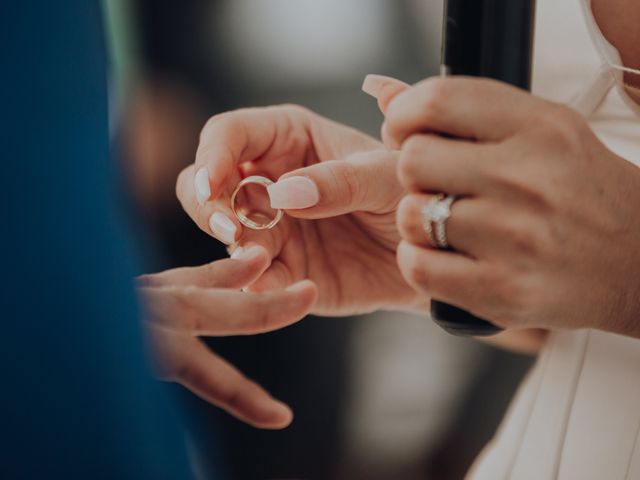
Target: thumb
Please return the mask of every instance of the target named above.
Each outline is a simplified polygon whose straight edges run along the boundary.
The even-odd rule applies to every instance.
[[[370,74],[366,76],[362,86],[363,91],[377,99],[379,108],[384,115],[388,107],[391,102],[396,96],[411,87],[410,85],[399,80],[386,76]]]
[[[312,219],[327,218],[359,211],[365,211],[375,213],[387,213],[394,210],[402,196],[403,190],[396,177],[397,153],[384,150],[357,153],[344,160],[336,160],[324,162],[290,172],[284,175],[275,183],[268,187],[268,191],[272,208],[285,209],[290,216],[299,218]]]

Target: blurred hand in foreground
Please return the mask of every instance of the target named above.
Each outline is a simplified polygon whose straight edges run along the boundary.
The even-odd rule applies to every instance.
[[[239,290],[260,276],[270,266],[270,258],[264,248],[255,246],[244,251],[238,258],[221,260],[201,267],[180,268],[138,278],[138,289],[145,307],[145,321],[157,375],[162,379],[179,383],[207,401],[222,408],[235,417],[256,427],[274,429],[287,427],[292,420],[292,412],[287,406],[271,397],[264,389],[244,376],[235,368],[208,348],[198,337],[258,334],[278,329],[296,322],[309,313],[317,298],[316,286],[310,281],[302,281],[283,289],[265,293],[244,293]]]

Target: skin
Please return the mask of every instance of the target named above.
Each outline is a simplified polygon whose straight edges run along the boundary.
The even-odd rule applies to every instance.
[[[624,65],[640,71],[640,31],[637,27],[640,21],[640,4],[633,0],[592,0],[592,8],[596,21],[604,35],[618,50]],[[640,74],[625,73],[624,80],[628,86],[627,93],[635,102],[640,104]],[[626,12],[621,16],[619,12]]]
[[[396,96],[387,108],[385,127],[388,142],[402,151],[397,171],[402,184],[413,193],[403,198],[398,211],[398,226],[403,239],[398,249],[398,263],[406,280],[423,293],[461,307],[506,328],[533,328],[556,329],[594,328],[640,338],[640,214],[640,169],[609,150],[598,140],[581,116],[564,106],[553,104],[493,80],[460,78],[429,79]],[[447,225],[449,241],[457,253],[429,249],[423,233],[418,210],[432,198],[428,192],[445,191],[459,196]],[[442,132],[464,140],[446,138],[425,132]]]
[[[425,311],[431,296],[458,305],[508,329],[489,341],[506,348],[534,352],[542,346],[550,329],[594,328],[640,338],[640,169],[614,154],[598,140],[583,119],[566,107],[541,100],[505,85],[483,79],[429,79],[412,87],[394,80],[378,81],[373,93],[386,116],[381,142],[295,106],[240,110],[213,117],[202,132],[196,163],[181,173],[176,192],[186,212],[210,235],[209,220],[214,211],[233,217],[228,206],[230,194],[241,178],[258,173],[273,179],[304,175],[318,185],[319,203],[311,208],[290,210],[277,228],[266,232],[246,231],[239,224],[230,249],[253,246],[242,260],[227,260],[195,269],[181,269],[141,278],[140,294],[146,300],[151,346],[156,352],[160,377],[178,382],[242,420],[261,428],[284,428],[292,419],[291,411],[200,343],[199,335],[249,334],[284,327],[310,312],[331,315],[361,313],[383,308]],[[592,0],[595,17],[606,37],[619,49],[626,66],[640,67],[640,7],[635,0]],[[460,195],[448,224],[449,239],[457,253],[432,250],[426,243],[418,212],[436,190]],[[200,204],[195,193],[195,173],[205,167],[211,194]],[[281,288],[306,278],[310,279],[288,293]],[[238,294],[237,288],[248,285],[254,294]],[[639,85],[638,76],[626,75],[629,85]],[[446,133],[460,139],[446,138],[428,132]]]
[[[284,428],[292,422],[292,412],[287,406],[276,400],[263,389],[205,346],[198,337],[258,334],[282,328],[301,319],[308,314],[317,297],[317,291],[312,282],[303,281],[287,289],[258,294],[242,293],[239,289],[252,282],[268,268],[270,262],[266,251],[255,246],[239,259],[227,259],[199,267],[181,268],[138,278],[138,291],[146,307],[144,316],[150,349],[154,355],[156,373],[159,378],[180,383],[205,400],[223,409],[240,420],[259,428]]]
[[[640,22],[640,4],[635,0],[592,0],[592,10],[597,23],[604,35],[619,51],[624,65],[640,70],[640,30],[638,26]],[[625,82],[633,86],[640,87],[640,75],[625,74]],[[621,16],[620,12],[625,12]]]
[[[598,297],[601,317],[593,319],[593,314],[586,323],[584,317],[573,321],[569,319],[577,314],[568,313],[551,326],[562,328],[566,328],[577,322],[581,327],[588,326],[638,337],[638,320],[640,309],[634,299],[640,298],[633,268],[626,270],[626,275],[619,277],[619,272],[611,268],[613,261],[609,261],[609,268],[600,268],[591,261],[592,272],[606,272],[623,294],[614,291],[613,283]],[[633,68],[640,68],[640,31],[635,27],[640,19],[640,5],[632,0],[592,0],[595,19],[606,37],[620,51],[624,64]],[[611,192],[620,191],[611,194],[619,198],[608,198],[610,206],[618,201],[633,202],[629,205],[639,205],[638,200],[634,193],[638,191],[638,169],[631,167],[597,142],[582,120],[565,111],[560,118],[564,119],[561,125],[557,125],[555,130],[565,129],[566,136],[574,135],[580,142],[582,147],[592,145],[595,151],[600,152],[597,162],[601,172],[593,171],[589,178],[583,178],[582,185],[574,181],[574,191],[584,187],[590,179],[592,184],[599,174],[605,178],[614,179],[625,171],[631,176],[620,184],[610,184]],[[493,343],[508,348],[534,350],[544,342],[545,332],[538,329],[510,330],[489,340]],[[620,228],[628,241],[625,246],[629,249],[617,249],[632,260],[631,264],[636,266],[638,257],[637,225],[626,225],[626,220],[618,217],[619,212],[611,212],[601,211],[602,214],[610,213],[620,221],[613,229]],[[399,214],[399,227],[407,240],[417,240],[416,225],[407,218],[407,213],[411,211],[411,199],[407,198],[403,202]],[[404,90],[396,84],[382,88],[387,92],[382,94],[381,105],[385,109],[394,97]],[[405,152],[398,171],[402,180],[402,168],[409,168],[419,160]],[[389,142],[397,144],[405,139],[389,134],[389,128],[394,129],[386,125],[383,129],[383,134]],[[627,74],[625,80],[628,84],[637,86],[640,79],[639,75]],[[588,158],[593,156],[579,150],[574,152],[574,158]],[[637,212],[631,206],[625,213],[631,218],[637,218]],[[619,166],[613,174],[607,172],[611,165],[607,161]],[[550,121],[554,105],[545,105]],[[626,265],[628,258],[618,258],[616,265]],[[505,325],[522,327],[522,323],[506,321]],[[407,271],[414,267],[410,264],[408,266],[405,258],[405,276],[410,276]],[[598,252],[591,250],[592,258],[599,259]],[[592,185],[596,189],[604,190],[603,185]],[[552,125],[546,125],[551,129],[547,134],[554,135]],[[422,128],[429,129],[433,126],[423,124]],[[567,149],[566,153],[570,155],[572,149]],[[522,167],[523,177],[527,170]],[[497,104],[503,103],[496,97]],[[510,117],[505,111],[505,119]],[[601,232],[591,231],[595,235]],[[607,318],[603,324],[601,318]],[[425,117],[430,113],[425,110]],[[601,198],[600,205],[605,203]],[[619,13],[625,11],[625,16]],[[405,181],[405,186],[411,185]],[[418,243],[424,244],[424,239]],[[534,235],[535,231],[528,234]],[[521,232],[526,236],[527,232]],[[553,170],[549,176],[553,175]]]
[[[380,309],[418,309],[426,302],[404,281],[396,265],[395,252],[400,239],[395,223],[395,211],[404,192],[395,176],[397,153],[386,150],[381,143],[366,135],[321,117],[301,107],[280,106],[241,110],[213,117],[204,128],[195,164],[184,171],[178,181],[177,194],[185,210],[204,231],[213,236],[208,222],[213,212],[224,212],[237,226],[236,242],[230,249],[258,244],[267,250],[272,264],[250,288],[253,292],[283,287],[301,279],[309,279],[316,284],[320,295],[312,313],[324,315],[344,315],[365,313]],[[318,187],[320,200],[315,207],[290,211],[274,229],[258,232],[243,228],[230,211],[229,197],[241,177],[261,175],[271,178],[302,176],[312,180]],[[196,199],[193,174],[204,167],[208,170],[211,186],[211,196],[203,206]]]

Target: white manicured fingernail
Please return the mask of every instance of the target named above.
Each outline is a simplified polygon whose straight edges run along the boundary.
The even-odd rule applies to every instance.
[[[387,76],[372,74],[370,74],[365,77],[362,87],[362,91],[377,99],[381,92],[384,85],[390,82],[397,82],[397,80]]]
[[[209,225],[214,236],[225,243],[230,244],[234,243],[237,228],[230,218],[224,214],[216,211],[210,218]]]
[[[291,285],[285,289],[285,291],[294,293],[298,293],[302,291],[306,288],[308,287],[311,282],[308,280],[305,280],[301,281]]]
[[[248,260],[258,256],[262,256],[264,253],[264,247],[254,245],[246,248],[239,246],[233,253],[230,258],[235,260],[240,259],[244,260]]]
[[[320,197],[318,189],[315,183],[309,178],[302,176],[293,176],[281,180],[269,186],[267,189],[270,200],[271,207],[275,209],[299,209],[308,208],[316,205],[319,201]]]
[[[195,188],[196,196],[197,200],[200,205],[204,205],[211,195],[208,171],[206,167],[201,167],[197,172],[194,179]]]

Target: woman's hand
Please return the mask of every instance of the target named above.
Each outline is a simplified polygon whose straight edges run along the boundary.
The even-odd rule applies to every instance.
[[[206,347],[198,337],[254,334],[275,330],[294,323],[308,314],[316,299],[317,291],[312,282],[302,281],[284,290],[256,294],[240,292],[240,288],[251,283],[269,267],[270,259],[262,247],[254,247],[246,250],[238,259],[227,259],[199,267],[176,269],[157,274],[138,277],[139,292],[145,305],[145,320],[157,373],[160,378],[181,384],[205,400],[225,410],[242,421],[261,428],[284,428],[292,421],[292,412],[287,406],[274,399],[261,387],[245,377],[235,368]]]
[[[339,315],[363,313],[381,308],[410,308],[418,302],[416,293],[402,278],[395,260],[396,248],[400,239],[395,226],[395,210],[404,192],[396,178],[397,153],[386,150],[381,143],[359,132],[326,119],[298,106],[279,106],[235,111],[213,117],[203,129],[195,164],[186,169],[178,179],[177,194],[185,210],[203,230],[230,245],[235,255],[239,246],[261,245],[268,250],[272,264],[251,286],[252,292],[284,287],[305,278],[311,279],[318,287],[320,297],[313,313]],[[230,210],[229,198],[239,181],[248,175],[261,175],[279,181],[269,188],[271,206],[286,210],[287,214],[273,230],[255,232],[242,227]]]
[[[505,327],[596,328],[640,337],[640,169],[607,149],[596,137],[583,118],[569,108],[542,100],[514,88],[488,79],[452,78],[427,80],[395,96],[389,103],[383,129],[386,143],[401,150],[398,172],[402,185],[412,192],[402,200],[398,213],[398,227],[404,240],[398,248],[398,262],[406,280],[424,294],[463,308]],[[448,240],[457,253],[429,249],[420,211],[436,191],[458,196],[447,224]],[[457,138],[445,138],[440,133]]]

